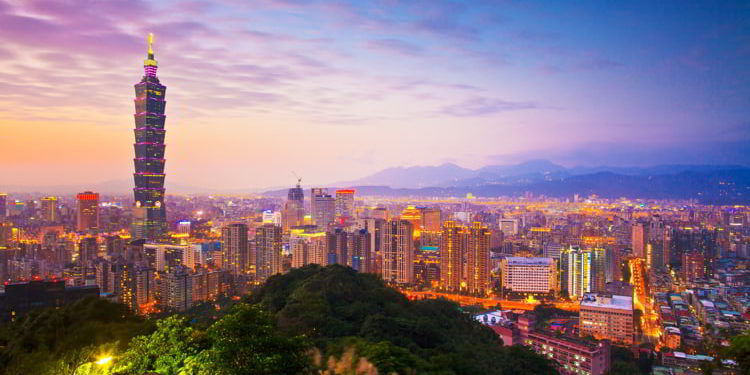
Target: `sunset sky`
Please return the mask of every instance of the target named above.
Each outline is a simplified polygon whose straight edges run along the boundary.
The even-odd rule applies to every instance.
[[[492,1],[380,0],[356,2],[291,0],[157,1],[118,0],[22,1],[0,0],[0,174],[2,182],[19,185],[45,185],[133,179],[133,85],[142,78],[147,34],[153,31],[159,80],[167,86],[167,183],[216,188],[255,188],[292,185],[295,171],[308,184],[352,180],[388,167],[453,163],[470,168],[544,158],[566,165],[646,165],[670,163],[729,163],[750,165],[750,1]]]

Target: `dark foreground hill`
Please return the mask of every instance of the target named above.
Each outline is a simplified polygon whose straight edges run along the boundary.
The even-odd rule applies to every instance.
[[[273,277],[246,301],[235,305],[227,314],[208,322],[197,321],[191,314],[172,316],[156,320],[145,320],[131,315],[124,306],[97,299],[84,300],[57,310],[43,310],[0,327],[0,374],[100,374],[141,375],[152,373],[169,375],[312,374],[399,374],[403,375],[422,374],[555,374],[548,360],[522,347],[505,348],[492,331],[480,325],[450,301],[410,301],[373,275],[355,273],[351,268],[339,266],[320,267],[312,265]]]
[[[555,373],[549,361],[522,347],[503,347],[501,342],[491,330],[480,325],[451,302],[439,300],[410,301],[397,291],[384,285],[382,280],[373,275],[358,273],[348,267],[336,266],[323,267],[311,265],[269,279],[265,285],[251,297],[251,303],[261,305],[276,316],[279,330],[290,336],[304,335],[312,340],[313,344],[327,354],[337,356],[354,347],[357,354],[365,357],[378,368],[380,374],[398,373],[437,374],[550,374]]]

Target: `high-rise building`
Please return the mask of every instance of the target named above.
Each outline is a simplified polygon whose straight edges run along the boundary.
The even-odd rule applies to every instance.
[[[633,255],[637,257],[645,259],[647,254],[647,248],[646,247],[649,240],[649,234],[648,232],[649,228],[648,224],[639,222],[634,224],[632,228],[632,243]]]
[[[350,265],[350,261],[348,245],[348,232],[338,228],[333,231],[326,234],[327,240],[327,264],[333,264]]]
[[[282,244],[282,227],[268,223],[261,226],[256,229],[256,279],[260,281],[264,281],[271,276],[282,272],[281,258]]]
[[[607,280],[607,262],[612,260],[608,253],[608,249],[596,248],[583,250],[576,246],[573,246],[563,252],[560,257],[561,265],[561,289],[567,292],[571,298],[580,298],[586,293],[594,293],[604,289],[607,281],[612,281],[610,276],[610,280]],[[609,267],[610,271],[613,267]]]
[[[289,189],[287,202],[285,204],[282,219],[284,232],[288,232],[291,228],[303,225],[305,213],[304,206],[304,193],[299,182],[295,187]]]
[[[7,216],[7,194],[5,193],[0,193],[0,220],[1,220]]]
[[[518,219],[503,218],[499,220],[499,228],[506,236],[518,234],[519,230],[519,223]]]
[[[57,222],[57,198],[53,196],[41,198],[42,220],[49,222]]]
[[[335,206],[335,211],[336,219],[341,220],[345,218],[354,218],[354,198],[355,190],[351,189],[340,189],[336,191]]]
[[[80,232],[88,230],[98,229],[99,225],[99,194],[88,191],[86,192],[77,194],[77,222],[76,229]]]
[[[290,246],[292,254],[292,268],[298,268],[310,264],[318,264],[323,266],[327,265],[327,239],[326,232],[318,231],[307,232],[303,229],[292,229],[290,233]]]
[[[414,281],[414,253],[413,230],[412,224],[408,221],[396,218],[387,222],[382,231],[382,276],[384,281],[402,284],[412,284]]]
[[[467,288],[470,293],[486,293],[490,288],[490,242],[491,232],[487,227],[478,222],[474,222],[468,229],[469,232],[466,253],[468,275],[467,276]]]
[[[145,73],[140,82],[135,85],[135,152],[134,195],[135,205],[134,210],[133,237],[137,239],[143,238],[150,239],[158,238],[165,234],[167,229],[164,180],[165,150],[165,98],[166,86],[162,85],[156,75],[157,63],[154,59],[152,46],[153,36],[149,33],[148,44],[148,55],[144,63],[144,69]]]
[[[243,223],[233,223],[222,227],[222,268],[228,270],[231,274],[236,275],[244,273],[248,270],[249,262],[248,231],[248,226]]]
[[[349,264],[352,268],[360,272],[373,272],[372,259],[372,253],[370,248],[372,235],[365,229],[362,229],[349,234],[348,238]]]
[[[336,210],[335,205],[335,199],[331,195],[327,193],[327,189],[321,188],[313,188],[311,191],[311,211],[313,224],[318,226],[319,229],[325,230],[329,224],[335,221]]]
[[[682,267],[682,276],[685,281],[691,282],[700,279],[704,278],[706,275],[705,269],[706,267],[705,257],[701,253],[697,252],[689,252],[683,254]]]
[[[552,258],[526,257],[506,257],[501,264],[503,294],[507,297],[523,299],[529,296],[535,296],[547,298],[554,298],[558,290],[556,267],[556,261]]]
[[[440,286],[449,290],[457,291],[461,289],[462,271],[463,248],[466,241],[464,239],[467,234],[466,228],[458,224],[454,221],[446,221],[443,225],[441,245],[440,248]]]
[[[634,317],[633,300],[632,295],[627,296],[589,293],[583,296],[580,303],[580,333],[581,337],[592,336],[596,339],[604,339],[632,346],[634,338]]]
[[[441,212],[439,208],[426,208],[422,210],[422,218],[421,222],[423,231],[436,232],[441,231]]]

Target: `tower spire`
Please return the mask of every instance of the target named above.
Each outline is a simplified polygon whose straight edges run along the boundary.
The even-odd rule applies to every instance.
[[[144,66],[151,66],[155,67],[157,66],[157,62],[154,58],[153,47],[153,34],[149,33],[147,38],[148,52],[147,58],[144,62]]]

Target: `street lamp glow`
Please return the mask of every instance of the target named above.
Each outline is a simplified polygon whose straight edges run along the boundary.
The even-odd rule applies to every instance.
[[[105,365],[111,362],[112,358],[111,356],[105,356],[107,357],[102,357],[98,359],[95,363],[99,365]]]

